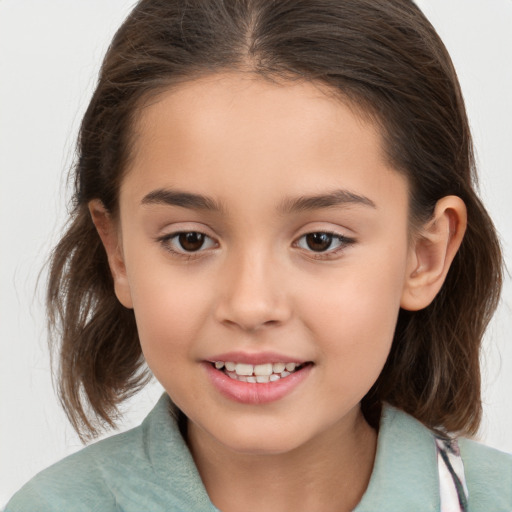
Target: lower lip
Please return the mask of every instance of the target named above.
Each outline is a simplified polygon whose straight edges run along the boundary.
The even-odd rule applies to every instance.
[[[273,382],[265,383],[249,383],[236,380],[229,377],[221,371],[214,368],[211,363],[205,362],[203,364],[211,381],[214,386],[221,394],[230,399],[237,402],[247,404],[263,404],[273,402],[281,399],[292,392],[300,383],[306,379],[310,372],[313,365],[309,364],[285,377]]]

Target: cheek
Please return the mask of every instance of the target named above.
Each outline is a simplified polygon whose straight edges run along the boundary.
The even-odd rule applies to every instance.
[[[186,279],[186,273],[166,272],[162,268],[146,266],[146,268],[134,269],[133,277],[130,281],[134,310],[143,353],[150,368],[157,374],[162,364],[171,365],[178,362],[180,357],[193,355],[194,347],[193,340],[197,339],[199,330],[204,323],[207,316],[209,300],[205,291],[190,284],[190,280]]]
[[[387,257],[361,258],[357,263],[349,262],[335,274],[326,276],[319,282],[318,277],[314,276],[308,286],[311,291],[307,296],[307,309],[313,312],[312,318],[323,318],[323,324],[332,326],[330,331],[372,334],[376,337],[382,332],[388,335],[390,331],[394,330],[404,283],[405,257],[393,257],[390,253]]]
[[[343,376],[338,377],[345,382],[370,387],[377,378],[389,354],[395,330],[404,280],[404,268],[405,258],[385,252],[378,257],[361,260],[357,265],[347,265],[347,271],[340,272],[338,277],[325,282],[318,292],[310,295],[308,305],[303,304],[303,310],[307,312],[309,330],[314,332],[326,362],[337,361],[331,368],[332,372],[343,371]]]

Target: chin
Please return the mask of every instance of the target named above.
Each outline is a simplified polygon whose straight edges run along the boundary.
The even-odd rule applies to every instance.
[[[285,435],[283,433],[280,435],[274,435],[270,434],[266,435],[242,436],[235,436],[226,441],[225,446],[230,450],[241,455],[258,456],[267,456],[280,455],[291,452],[298,448],[301,444],[296,437],[289,434]]]
[[[289,419],[278,421],[274,418],[241,418],[237,421],[230,421],[228,425],[220,423],[215,430],[210,430],[210,435],[226,448],[231,451],[240,454],[259,456],[279,455],[292,452],[306,445],[316,437],[314,432],[308,435],[309,430],[302,425]]]

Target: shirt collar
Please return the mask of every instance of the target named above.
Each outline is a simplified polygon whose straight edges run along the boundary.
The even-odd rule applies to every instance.
[[[439,487],[439,480],[437,468],[437,452],[433,434],[421,423],[409,415],[385,403],[383,409],[380,424],[374,468],[366,492],[354,512],[411,512],[437,512],[440,506]]]
[[[433,434],[421,423],[409,415],[389,405],[384,404],[381,417],[374,468],[366,492],[354,512],[437,512],[440,505],[436,447]],[[162,487],[171,492],[174,500],[186,510],[193,504],[195,511],[213,512],[218,510],[210,501],[191,455],[179,431],[174,417],[169,422],[173,404],[165,393],[142,425],[144,433],[147,455]]]
[[[164,394],[142,424],[145,440],[146,452],[154,472],[153,478],[158,479],[158,487],[172,500],[173,510],[193,510],[199,512],[221,512],[211,503],[191,454],[179,430],[172,403],[168,395]]]

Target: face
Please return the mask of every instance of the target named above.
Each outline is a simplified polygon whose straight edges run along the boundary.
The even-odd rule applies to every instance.
[[[134,309],[143,351],[150,369],[189,420],[191,432],[231,450],[247,453],[280,453],[304,446],[360,416],[359,403],[379,375],[389,352],[410,260],[408,240],[408,192],[406,180],[386,163],[377,127],[362,120],[346,104],[324,94],[319,86],[309,83],[278,85],[247,76],[225,74],[197,80],[165,93],[143,109],[136,126],[136,145],[133,160],[120,189],[119,241],[122,264],[116,273],[116,292],[122,303]]]

